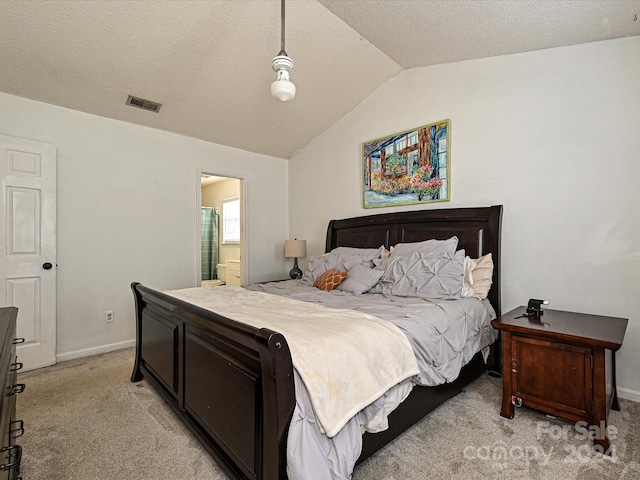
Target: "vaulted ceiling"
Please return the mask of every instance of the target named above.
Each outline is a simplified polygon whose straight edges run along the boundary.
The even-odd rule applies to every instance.
[[[571,1],[567,0],[286,0],[286,51],[296,64],[290,78],[297,86],[297,97],[290,103],[280,103],[271,98],[268,87],[276,79],[270,63],[280,50],[280,0],[211,0],[203,1],[73,0],[1,0],[0,5],[0,91],[101,116],[152,127],[276,157],[287,158],[350,111],[377,88],[405,69],[631,36],[640,35],[640,0]],[[125,105],[129,94],[163,104],[158,114]]]

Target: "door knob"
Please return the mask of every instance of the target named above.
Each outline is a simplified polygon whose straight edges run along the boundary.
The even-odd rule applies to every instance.
[[[43,269],[48,270],[52,268],[52,264],[49,262],[47,262],[42,265]]]

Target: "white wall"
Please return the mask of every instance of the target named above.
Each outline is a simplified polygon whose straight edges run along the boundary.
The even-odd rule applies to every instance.
[[[640,296],[636,291],[640,277],[640,74],[640,36],[619,40],[408,70],[386,83],[355,109],[296,154],[290,162],[290,235],[308,240],[309,256],[323,254],[327,222],[331,219],[412,209],[504,205],[502,245],[502,310],[506,312],[533,297],[549,299],[553,308],[630,318],[626,338],[618,357],[618,383],[624,395],[640,397],[640,376],[636,375],[640,359]],[[361,143],[369,140],[444,119],[450,119],[452,202],[423,206],[363,209]]]
[[[287,161],[243,151],[157,130],[102,118],[0,93],[0,133],[57,144],[57,328],[57,352],[59,360],[129,344],[135,336],[133,298],[129,285],[135,280],[158,290],[194,286],[196,279],[196,221],[199,211],[197,196],[200,186],[199,170],[245,179],[248,251],[245,261],[248,282],[282,277],[286,267],[282,252],[284,241],[287,237]],[[104,310],[114,310],[114,324],[105,324]]]

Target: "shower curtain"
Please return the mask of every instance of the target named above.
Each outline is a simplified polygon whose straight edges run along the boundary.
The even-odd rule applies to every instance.
[[[201,207],[201,264],[202,280],[213,280],[217,278],[216,270],[216,266],[218,262],[218,213],[211,207]]]

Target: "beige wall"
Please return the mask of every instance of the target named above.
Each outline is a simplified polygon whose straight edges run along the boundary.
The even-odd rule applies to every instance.
[[[308,240],[309,256],[323,253],[327,223],[329,219],[413,209],[473,206],[504,205],[502,244],[502,308],[505,312],[533,298],[547,298],[553,308],[630,318],[624,345],[618,356],[618,381],[624,395],[640,399],[640,376],[636,375],[640,359],[640,295],[636,294],[640,269],[640,160],[640,37],[629,38],[451,64],[407,70],[383,85],[360,105],[294,155],[290,162],[290,236]],[[444,119],[451,119],[451,202],[426,206],[362,209],[362,142]]]

